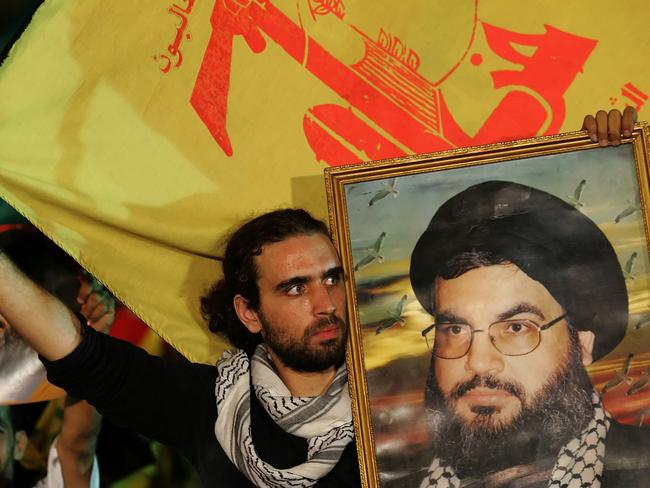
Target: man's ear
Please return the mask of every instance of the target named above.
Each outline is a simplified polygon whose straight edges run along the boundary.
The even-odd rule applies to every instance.
[[[251,333],[259,333],[261,330],[261,324],[256,310],[250,307],[249,301],[239,294],[236,294],[233,299],[233,305],[236,313],[239,319]]]
[[[578,338],[581,350],[582,356],[582,362],[584,366],[590,365],[593,361],[593,350],[595,338],[595,334],[591,331],[578,331]]]
[[[21,460],[25,452],[27,445],[27,436],[25,430],[20,430],[15,433],[15,439],[14,450],[13,454],[14,460],[18,461]]]

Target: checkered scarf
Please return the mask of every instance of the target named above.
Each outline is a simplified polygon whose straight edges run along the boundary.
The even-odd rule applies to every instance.
[[[330,472],[338,462],[344,449],[354,436],[351,412],[351,404],[347,384],[347,373],[345,365],[339,368],[331,385],[324,394],[316,397],[293,397],[273,368],[265,346],[261,344],[257,347],[251,361],[243,351],[235,353],[226,352],[217,364],[218,376],[215,392],[218,412],[215,433],[219,443],[229,458],[252,483],[259,487],[281,488],[290,487],[309,488]],[[279,426],[288,433],[308,439],[308,459],[305,463],[286,469],[277,469],[260,458],[252,442],[250,416],[250,392],[251,378],[255,395],[268,413]]]

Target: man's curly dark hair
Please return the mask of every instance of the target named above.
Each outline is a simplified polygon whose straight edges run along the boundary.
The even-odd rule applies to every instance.
[[[259,305],[259,290],[257,285],[258,273],[254,258],[260,255],[264,245],[280,242],[288,238],[301,235],[323,234],[329,238],[329,232],[325,223],[311,216],[307,211],[300,209],[281,209],[264,214],[249,220],[236,230],[228,239],[222,263],[223,275],[201,299],[201,311],[208,324],[210,331],[225,336],[235,347],[251,352],[261,341],[261,335],[249,332],[236,315],[233,303],[234,298],[238,293],[247,300],[251,308],[256,309]]]

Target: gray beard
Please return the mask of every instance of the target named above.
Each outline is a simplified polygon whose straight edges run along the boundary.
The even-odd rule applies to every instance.
[[[550,379],[530,405],[525,404],[525,390],[521,385],[505,382],[490,376],[476,377],[454,389],[450,394],[451,399],[445,399],[437,384],[432,368],[425,390],[425,399],[429,432],[434,457],[440,458],[443,464],[453,467],[459,477],[478,477],[513,466],[536,463],[542,468],[552,467],[561,447],[579,434],[593,416],[591,393],[593,388],[583,366],[577,341],[572,340],[568,359],[563,367]],[[494,422],[491,417],[494,411],[486,407],[476,410],[477,417],[469,423],[458,417],[453,411],[453,399],[461,396],[478,385],[506,390],[520,399],[522,406],[520,413],[511,421],[506,424]]]

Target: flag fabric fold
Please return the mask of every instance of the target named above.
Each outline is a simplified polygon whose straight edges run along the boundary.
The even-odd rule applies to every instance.
[[[533,11],[519,2],[458,1],[368,2],[345,0],[187,0],[120,2],[113,0],[46,0],[0,69],[0,196],[61,246],[169,343],[192,360],[213,364],[226,342],[210,333],[199,313],[199,297],[219,275],[220,239],[244,217],[280,206],[303,206],[324,218],[327,212],[321,174],[324,167],[578,129],[583,115],[598,108],[637,107],[643,119],[650,90],[650,64],[646,55],[650,42],[645,24],[650,6],[636,1],[612,9],[605,1],[580,1]]]

